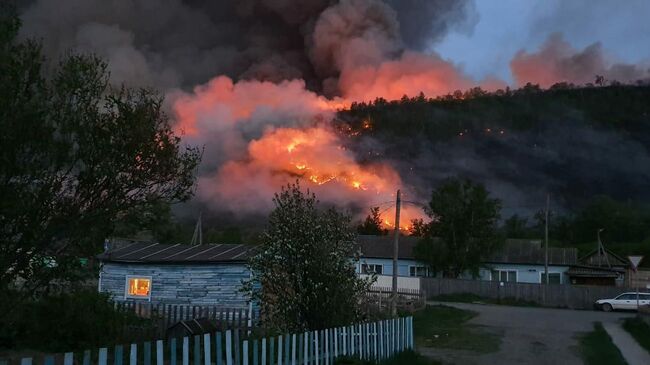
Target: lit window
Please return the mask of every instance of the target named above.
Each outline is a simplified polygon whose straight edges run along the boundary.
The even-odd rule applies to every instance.
[[[143,298],[150,299],[151,283],[151,277],[127,277],[126,298]]]

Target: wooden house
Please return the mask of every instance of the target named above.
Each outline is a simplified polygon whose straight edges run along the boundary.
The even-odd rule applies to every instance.
[[[231,308],[248,306],[249,299],[241,290],[243,281],[250,278],[250,272],[245,263],[254,253],[254,246],[239,244],[205,244],[201,245],[167,244],[144,242],[135,242],[122,247],[109,249],[97,257],[101,261],[98,288],[100,292],[109,293],[115,301],[144,301],[154,303],[221,306]]]

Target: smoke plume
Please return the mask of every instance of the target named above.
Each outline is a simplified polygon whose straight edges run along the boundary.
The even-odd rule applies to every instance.
[[[253,0],[231,1],[186,0],[34,0],[21,7],[22,36],[42,38],[44,52],[52,61],[72,50],[97,53],[108,61],[112,83],[158,88],[164,92],[177,131],[187,143],[205,146],[197,193],[199,203],[210,210],[240,216],[264,213],[270,209],[272,194],[288,182],[300,179],[324,201],[361,213],[378,204],[393,200],[395,189],[402,188],[407,198],[420,199],[446,168],[462,172],[462,166],[478,175],[489,166],[482,153],[453,146],[426,146],[434,155],[423,153],[425,165],[409,164],[410,168],[398,167],[387,159],[368,160],[365,151],[348,148],[345,134],[333,128],[331,121],[336,111],[356,101],[366,101],[381,97],[391,100],[421,92],[431,97],[479,85],[490,90],[506,86],[498,80],[471,80],[460,68],[432,51],[432,47],[451,29],[470,32],[477,19],[472,1],[419,0]],[[558,81],[590,82],[596,73],[621,82],[647,76],[647,71],[634,66],[609,63],[598,43],[577,52],[558,36],[551,37],[538,53],[519,52],[511,63],[518,85],[529,81],[547,86]],[[506,177],[493,180],[497,193],[510,188]],[[422,213],[411,207],[404,209],[405,220],[419,217]]]
[[[517,53],[511,62],[512,73],[518,85],[522,85],[528,82],[538,84],[543,87],[548,87],[558,82],[567,82],[577,84],[583,84],[594,82],[597,75],[602,76],[606,79],[627,83],[650,78],[650,66],[640,67],[636,65],[617,63],[613,62],[607,58],[600,43],[593,43],[580,51],[575,49],[562,38],[561,34],[556,33],[550,36],[538,52],[528,53],[522,50]]]

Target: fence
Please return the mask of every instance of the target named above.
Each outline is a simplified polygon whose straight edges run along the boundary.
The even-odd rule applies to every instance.
[[[533,302],[544,306],[577,309],[592,309],[595,300],[605,298],[611,298],[623,292],[635,290],[620,287],[598,286],[586,286],[554,284],[548,285],[491,281],[436,278],[421,278],[421,290],[429,297],[448,294],[471,293],[485,298],[496,299],[513,298],[519,300]]]
[[[398,308],[408,310],[414,310],[424,306],[426,299],[421,290],[417,289],[411,289],[397,288],[398,301],[397,302]],[[388,307],[391,303],[392,291],[392,287],[385,287],[373,286],[369,289],[367,297],[371,301],[370,305],[376,305],[380,310]]]
[[[252,311],[247,308],[227,308],[216,306],[199,306],[172,304],[154,304],[146,302],[139,302],[127,301],[125,302],[115,302],[115,308],[120,311],[133,313],[142,318],[146,318],[154,320],[158,331],[155,337],[162,337],[167,329],[171,326],[180,321],[204,318],[213,322],[218,327],[222,329],[252,329],[259,321],[259,311],[256,310]]]
[[[413,326],[413,317],[398,318],[303,333],[263,338],[256,338],[242,330],[230,330],[177,339],[161,340],[124,346],[104,347],[95,351],[87,350],[82,353],[68,352],[58,356],[48,355],[38,358],[23,358],[18,361],[0,359],[0,365],[30,365],[34,364],[53,365],[91,365],[122,365],[126,364],[131,365],[246,365],[333,364],[335,359],[341,356],[354,356],[365,360],[378,361],[388,358],[406,349],[414,349]]]

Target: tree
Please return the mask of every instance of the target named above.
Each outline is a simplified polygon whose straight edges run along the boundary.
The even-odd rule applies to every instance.
[[[314,194],[309,192],[303,193],[297,183],[285,186],[274,198],[275,208],[270,214],[267,228],[263,234],[259,252],[249,263],[253,276],[246,286],[253,299],[260,303],[266,326],[279,331],[298,331],[338,326],[358,320],[361,315],[359,304],[370,283],[356,276],[353,260],[358,259],[358,251],[354,243],[355,235],[350,226],[350,217],[332,208],[321,210]]]
[[[370,213],[365,219],[362,223],[357,226],[357,231],[359,234],[370,235],[385,235],[388,233],[387,230],[382,228],[382,222],[381,215],[379,211],[379,207],[374,207],[370,209]]]
[[[524,217],[520,217],[518,214],[514,214],[509,218],[504,221],[503,229],[505,237],[510,238],[526,238],[529,234],[528,219]]]
[[[423,239],[416,245],[415,254],[418,259],[428,263],[433,271],[441,271],[448,276],[456,277],[468,271],[476,276],[480,267],[482,259],[500,247],[497,232],[497,223],[499,218],[500,206],[500,200],[490,198],[489,194],[482,185],[473,183],[468,180],[450,179],[433,191],[431,200],[424,212],[432,219],[423,230]]]
[[[98,253],[104,240],[120,222],[147,219],[147,212],[164,204],[186,200],[191,196],[195,170],[200,160],[200,149],[183,146],[172,130],[168,118],[162,110],[162,98],[152,91],[110,87],[105,63],[95,56],[73,54],[62,59],[58,67],[46,73],[39,43],[32,41],[19,42],[16,37],[21,23],[14,13],[0,7],[0,162],[0,279],[1,314],[11,319],[10,310],[21,297],[37,293],[55,280],[72,280],[78,277],[79,257],[87,257]],[[19,285],[19,295],[7,295]]]

